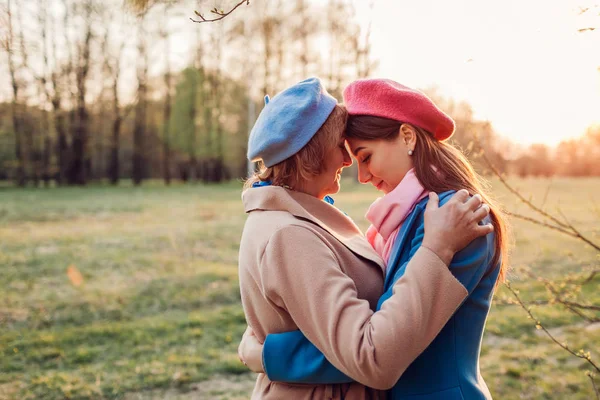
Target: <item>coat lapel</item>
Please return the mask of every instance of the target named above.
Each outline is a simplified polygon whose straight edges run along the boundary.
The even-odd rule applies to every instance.
[[[255,210],[286,211],[297,217],[308,221],[320,227],[333,236],[346,247],[354,253],[375,263],[380,267],[382,274],[385,269],[383,261],[372,248],[356,224],[346,215],[335,207],[313,196],[276,186],[266,186],[268,187],[252,188],[244,191],[242,195],[245,210],[247,213]]]
[[[388,288],[391,280],[400,266],[400,256],[409,237],[409,233],[418,217],[421,213],[423,206],[420,202],[406,219],[403,224],[394,244],[392,251],[389,258],[384,285],[385,291]]]

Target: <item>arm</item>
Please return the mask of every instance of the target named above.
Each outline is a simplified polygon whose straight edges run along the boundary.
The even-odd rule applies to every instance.
[[[308,340],[300,330],[267,335],[262,352],[264,371],[271,381],[276,381],[294,383],[321,384],[332,384],[353,382],[354,380],[343,373],[327,360],[321,351]]]
[[[264,369],[271,380],[298,383],[311,383],[315,384],[328,383],[342,383],[351,382],[353,379],[342,373],[324,357],[322,353],[299,331],[267,335],[262,354]],[[489,261],[489,247],[494,245],[494,235],[488,235],[476,239],[453,257],[450,267],[452,273],[471,294],[486,272]],[[410,258],[414,255],[423,242],[425,231],[422,219],[411,243]],[[446,197],[441,203],[446,203],[450,197]],[[392,294],[387,292],[383,297],[387,298]],[[411,267],[405,264],[400,270]]]
[[[387,389],[393,386],[402,373],[435,337],[467,295],[466,290],[452,275],[443,261],[433,252],[422,246],[416,250],[411,262],[417,268],[409,268],[403,278],[398,280],[393,287],[393,295],[375,315],[371,310],[367,301],[358,299],[354,282],[342,272],[332,251],[312,232],[302,227],[286,227],[277,232],[271,239],[265,251],[261,271],[265,295],[274,305],[286,309],[298,327],[315,346],[345,374],[354,377],[361,383],[379,389]],[[307,246],[311,249],[309,258],[305,251]],[[302,243],[301,246],[290,246],[290,243]]]

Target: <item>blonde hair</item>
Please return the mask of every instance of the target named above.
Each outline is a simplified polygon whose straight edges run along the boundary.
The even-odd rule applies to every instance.
[[[255,182],[261,182],[270,181],[272,185],[294,188],[308,181],[313,177],[323,172],[325,157],[340,144],[347,122],[348,114],[344,106],[340,105],[336,105],[325,122],[306,145],[299,151],[287,159],[271,167],[266,167],[261,159],[258,164],[258,170],[244,182],[244,189],[250,188]]]

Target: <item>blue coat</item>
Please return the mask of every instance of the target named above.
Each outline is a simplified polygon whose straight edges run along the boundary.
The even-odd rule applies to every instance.
[[[500,269],[500,263],[491,266],[495,248],[494,235],[490,234],[475,240],[453,258],[450,268],[455,277],[465,286],[469,293],[468,297],[429,346],[407,369],[389,393],[389,399],[418,400],[456,400],[491,399],[490,393],[479,372],[479,356],[485,323],[491,304],[494,288]],[[271,380],[298,383],[320,383],[327,384],[351,382],[352,380],[327,361],[323,354],[298,331],[268,335],[264,345],[263,356],[265,371]],[[419,202],[404,223],[393,248],[387,270],[383,294],[378,303],[377,310],[391,296],[394,283],[404,274],[408,261],[421,245],[424,235],[424,213],[428,197]],[[446,203],[455,192],[446,192],[440,195],[440,205]]]

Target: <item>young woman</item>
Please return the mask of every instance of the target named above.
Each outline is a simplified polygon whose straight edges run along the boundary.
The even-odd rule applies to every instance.
[[[491,395],[479,371],[479,356],[483,332],[496,283],[504,275],[507,248],[506,229],[501,213],[487,196],[475,172],[459,151],[443,141],[454,132],[454,122],[421,93],[389,80],[372,79],[355,81],[344,90],[344,100],[350,114],[346,134],[347,143],[358,162],[359,180],[363,183],[370,183],[385,194],[370,207],[367,217],[372,224],[367,233],[367,239],[387,263],[383,294],[378,301],[377,310],[386,310],[390,301],[402,291],[396,285],[406,277],[428,233],[426,208],[430,205],[427,192],[439,192],[442,205],[457,191],[466,189],[471,195],[481,196],[492,209],[487,221],[493,225],[495,234],[479,237],[452,257],[449,269],[468,291],[468,295],[438,335],[406,369],[399,368],[390,384],[389,398],[418,400],[457,399],[490,399]],[[372,387],[379,387],[380,382],[367,367],[361,370],[349,368],[340,354],[331,355],[331,347],[351,356],[356,350],[333,341],[328,343],[316,342],[300,326],[300,330],[268,335],[262,349],[262,337],[255,337],[248,331],[240,347],[240,356],[255,370],[265,370],[271,381],[310,384],[329,384],[357,381]],[[338,341],[353,333],[334,324],[328,327],[339,334]],[[401,351],[391,354],[377,351],[376,357],[406,357]],[[421,316],[417,313],[411,321],[415,325]],[[352,311],[339,307],[338,312],[344,314]],[[401,341],[407,338],[398,333],[396,340]]]

